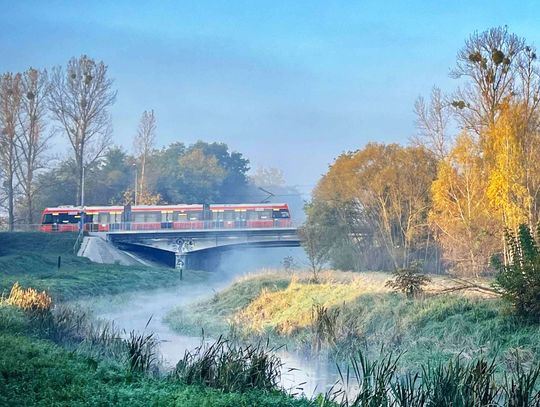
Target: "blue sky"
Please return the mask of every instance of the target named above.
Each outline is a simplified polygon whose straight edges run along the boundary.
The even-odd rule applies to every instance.
[[[0,0],[0,72],[25,70],[28,66],[49,68],[66,62],[70,57],[86,54],[107,63],[118,92],[118,99],[112,110],[115,142],[129,150],[142,110],[154,108],[158,122],[158,138],[160,146],[175,141],[222,141],[249,157],[253,166],[271,166],[283,169],[287,180],[308,191],[340,152],[360,148],[368,141],[405,143],[414,130],[412,107],[417,95],[427,95],[434,84],[449,92],[457,85],[448,75],[458,50],[470,33],[499,25],[508,25],[510,30],[536,45],[540,44],[540,2],[536,1],[285,1],[120,1],[108,2],[12,1]],[[67,144],[58,143],[57,149],[67,151]]]

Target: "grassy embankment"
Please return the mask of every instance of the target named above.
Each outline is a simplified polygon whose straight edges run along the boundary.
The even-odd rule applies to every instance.
[[[504,303],[499,298],[491,298],[470,292],[434,295],[434,292],[449,285],[449,280],[435,277],[424,298],[410,300],[399,294],[391,292],[384,286],[390,275],[381,273],[365,273],[359,274],[335,272],[327,273],[319,284],[309,283],[309,275],[300,275],[294,278],[278,272],[245,278],[211,298],[188,308],[177,309],[168,314],[167,321],[177,331],[196,333],[203,328],[211,335],[229,331],[242,336],[254,338],[269,336],[282,339],[290,346],[307,350],[323,348],[338,356],[347,357],[361,349],[375,356],[382,347],[387,351],[405,352],[401,359],[401,365],[414,369],[427,363],[446,362],[458,355],[466,359],[482,356],[489,358],[496,357],[502,368],[511,367],[517,358],[524,362],[540,361],[540,326],[524,324],[510,315]]]
[[[280,392],[251,390],[242,393],[230,392],[193,385],[186,385],[170,379],[147,373],[133,371],[126,356],[130,354],[129,343],[120,339],[105,326],[101,328],[75,313],[48,311],[40,314],[21,310],[0,299],[0,405],[46,405],[65,406],[112,405],[141,406],[160,405],[183,406],[245,406],[260,405],[307,406],[313,404],[306,400],[294,400]],[[7,294],[16,280],[26,287],[30,286],[50,292],[54,299],[67,300],[94,295],[117,293],[129,290],[152,288],[178,282],[178,275],[172,270],[95,264],[71,254],[75,236],[68,234],[51,235],[24,233],[0,233],[0,290]],[[107,341],[122,346],[120,356],[110,357],[101,342]],[[81,330],[94,331],[92,338],[78,336]],[[57,256],[62,256],[62,267],[57,271]]]
[[[2,351],[0,357],[0,406],[11,406],[51,405],[58,406],[194,406],[308,406],[313,404],[305,400],[293,400],[278,392],[251,391],[243,393],[228,393],[206,387],[182,385],[167,379],[134,374],[128,370],[121,364],[105,359],[90,357],[54,344],[50,341],[37,338],[32,334],[33,330],[31,324],[22,312],[9,307],[0,306],[0,347]]]
[[[0,233],[0,292],[6,294],[16,280],[23,286],[30,286],[40,290],[45,290],[52,295],[55,300],[69,300],[91,295],[114,294],[126,291],[163,287],[175,283],[179,283],[179,274],[173,270],[165,268],[152,268],[140,266],[125,266],[114,264],[97,264],[73,254],[73,248],[76,238],[76,234],[66,233],[53,234],[39,233]],[[61,267],[57,268],[59,255],[61,259]]]

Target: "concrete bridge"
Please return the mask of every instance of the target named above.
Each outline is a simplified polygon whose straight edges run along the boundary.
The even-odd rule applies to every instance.
[[[281,228],[276,227],[272,228],[248,228],[226,229],[176,230],[167,229],[163,230],[126,230],[105,232],[108,240],[120,249],[129,251],[138,252],[146,256],[180,269],[189,268],[193,269],[212,270],[219,262],[221,254],[228,251],[249,248],[299,247],[300,243],[296,228],[292,227]]]

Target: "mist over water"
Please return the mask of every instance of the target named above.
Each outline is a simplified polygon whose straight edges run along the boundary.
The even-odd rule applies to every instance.
[[[298,247],[287,247],[285,248],[247,248],[240,250],[235,250],[224,252],[221,257],[219,267],[214,271],[229,279],[229,282],[236,277],[256,272],[263,269],[274,269],[283,268],[283,260],[287,257],[291,257],[298,268],[307,264],[307,258],[303,249]]]
[[[117,327],[126,331],[155,332],[160,342],[159,350],[163,366],[167,369],[172,369],[183,356],[186,350],[192,350],[201,344],[202,336],[189,336],[177,334],[162,320],[173,308],[187,306],[194,302],[208,298],[233,283],[236,278],[265,269],[282,267],[283,258],[290,255],[298,266],[306,263],[305,254],[301,248],[273,248],[271,249],[247,249],[240,251],[231,251],[224,254],[219,267],[214,272],[209,272],[207,278],[196,281],[189,281],[189,271],[183,272],[187,281],[181,282],[179,273],[178,285],[170,288],[125,294],[108,299],[97,299],[86,305],[92,309],[98,318],[113,321]],[[282,372],[282,386],[293,394],[304,394],[309,397],[328,390],[337,380],[337,371],[334,364],[316,358],[308,358],[298,353],[281,348],[277,352],[284,364]],[[272,343],[271,346],[279,346],[279,343]],[[211,341],[212,337],[205,340]]]

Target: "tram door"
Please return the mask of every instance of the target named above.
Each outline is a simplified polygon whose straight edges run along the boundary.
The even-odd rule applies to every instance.
[[[202,216],[203,224],[203,228],[207,229],[208,228],[213,228],[212,221],[212,212],[210,209],[210,205],[208,204],[203,204],[203,211]]]
[[[236,209],[235,212],[235,227],[238,228],[243,228],[247,227],[247,210],[245,209]]]
[[[124,230],[129,230],[131,229],[132,215],[132,209],[131,204],[124,205],[122,219]]]

